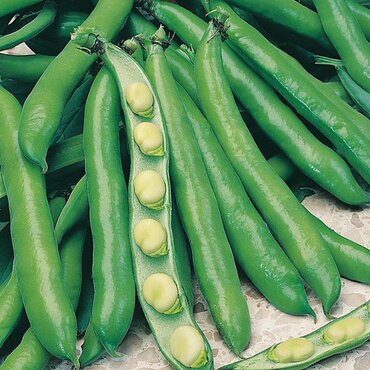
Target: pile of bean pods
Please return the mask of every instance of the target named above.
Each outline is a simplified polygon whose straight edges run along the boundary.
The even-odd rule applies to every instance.
[[[193,273],[216,326],[227,347],[240,357],[253,335],[246,297],[242,292],[238,273],[243,272],[269,303],[286,314],[317,316],[306,296],[305,284],[319,297],[324,314],[331,320],[331,309],[341,295],[341,277],[370,285],[370,250],[334,232],[301,205],[303,197],[317,190],[326,192],[347,205],[360,206],[370,203],[370,19],[370,1],[364,0],[87,0],[1,0],[0,5],[0,52],[25,43],[34,54],[20,56],[0,53],[0,370],[37,370],[45,368],[52,356],[69,362],[76,368],[91,365],[103,356],[120,357],[117,349],[130,328],[136,308],[142,311],[161,352],[174,369],[213,369],[212,348],[194,318]],[[303,369],[327,357],[359,346],[370,339],[370,300],[343,317],[335,319],[309,335],[279,343],[250,358],[222,367],[226,369]],[[76,351],[77,340],[82,340],[82,350]]]

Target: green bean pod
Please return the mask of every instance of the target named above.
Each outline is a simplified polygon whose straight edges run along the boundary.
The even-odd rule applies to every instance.
[[[49,189],[63,190],[76,183],[82,175],[84,171],[84,157],[82,141],[82,135],[78,135],[55,145],[51,148],[48,155],[48,159],[50,166],[46,177],[47,187]],[[1,221],[9,221],[9,215],[7,215],[7,199],[5,187],[3,180],[2,172],[0,169],[0,203]]]
[[[370,300],[368,302],[358,307],[347,314],[302,337],[294,339],[289,339],[283,343],[276,344],[253,356],[237,362],[221,367],[220,370],[235,370],[286,369],[298,370],[305,369],[318,362],[339,353],[342,353],[358,347],[370,340]]]
[[[369,39],[370,31],[370,9],[368,9],[370,4],[369,4],[368,0],[362,2],[365,4],[361,4],[361,2],[357,0],[347,0],[347,3],[351,11],[356,17],[367,39]],[[366,1],[368,2],[365,6]]]
[[[318,141],[304,126],[294,113],[284,104],[271,87],[241,60],[227,45],[223,45],[223,56],[225,71],[231,86],[235,95],[253,117],[255,121],[272,140],[280,147],[299,168],[326,189],[347,202],[362,203],[366,202],[368,198],[356,182],[345,162],[331,150]],[[148,9],[158,20],[173,30],[183,41],[197,49],[201,38],[206,28],[205,22],[183,8],[169,3],[152,0],[149,5]],[[330,161],[325,160],[330,157]]]
[[[58,14],[53,24],[41,33],[40,37],[48,40],[60,42],[67,44],[70,39],[71,35],[75,30],[78,27],[88,18],[88,14],[86,12],[70,9],[62,9]]]
[[[19,29],[11,33],[4,35],[0,37],[0,50],[10,49],[36,36],[53,23],[57,13],[57,7],[55,1],[46,1],[43,7],[35,18],[25,25]]]
[[[84,146],[90,219],[93,241],[93,266],[94,296],[92,314],[92,324],[95,332],[108,353],[114,356],[117,347],[121,342],[128,330],[132,320],[135,304],[135,289],[129,240],[127,191],[121,162],[119,138],[120,98],[113,77],[107,69],[102,69],[96,78],[91,89],[86,103],[84,127]]]
[[[25,156],[31,161],[40,165],[44,173],[47,171],[46,154],[60,122],[65,104],[73,92],[76,86],[86,73],[97,57],[80,52],[76,43],[70,41],[60,54],[53,61],[46,70],[27,99],[24,105],[21,120],[19,136],[20,147]],[[132,8],[133,0],[100,0],[91,14],[81,26],[80,31],[94,32],[108,39],[113,38],[119,31]]]
[[[343,85],[340,81],[329,81],[324,83],[331,88],[333,92],[345,102],[349,105],[352,106],[354,105],[354,101],[349,94]]]
[[[56,231],[57,239],[61,241],[64,235],[69,233],[86,219],[88,215],[89,208],[87,190],[87,181],[86,176],[83,176],[79,182],[77,183],[69,197],[66,205],[63,209],[58,219],[56,226]],[[96,335],[92,324],[90,320],[91,318],[91,311],[90,314],[89,323],[84,336],[84,343],[82,349],[82,353],[79,359],[80,365],[82,367],[86,366],[96,361],[105,351],[105,350],[99,339]]]
[[[248,59],[248,63],[282,94],[285,99],[297,109],[301,114],[333,143],[347,160],[361,175],[366,181],[370,183],[370,158],[368,154],[368,148],[370,144],[369,138],[362,134],[356,126],[332,100],[336,97],[341,105],[343,102],[334,95],[329,100],[324,92],[319,89],[316,83],[312,82],[313,77],[291,57],[275,47],[257,31],[251,27],[236,15],[230,7],[222,1],[211,0],[211,8],[218,10],[212,13],[212,17],[221,12],[229,17],[225,21],[229,38]],[[271,63],[264,63],[266,57]]]
[[[311,75],[306,75],[307,79],[311,81],[316,87],[318,89],[325,95],[326,99],[330,100],[334,104],[340,109],[342,114],[346,116],[347,120],[352,122],[362,134],[364,136],[367,138],[368,136],[369,119],[362,114],[357,110],[351,107],[342,100],[337,97],[332,91],[329,86]],[[295,60],[291,62],[296,63]]]
[[[175,251],[175,261],[180,279],[182,282],[185,294],[188,299],[190,307],[194,307],[194,295],[192,283],[192,274],[190,250],[189,242],[185,234],[177,209],[176,201],[172,201],[172,223],[173,241],[174,239],[173,247]],[[143,48],[141,43],[139,43],[137,37],[134,37],[129,40],[131,45],[129,48],[127,43],[125,43],[125,51],[129,53],[140,65],[141,67],[145,68],[145,63],[143,57]],[[180,73],[184,77],[181,81],[188,81],[195,89],[189,89],[193,92],[197,91],[194,78],[192,74],[191,78],[186,77]],[[181,66],[185,66],[185,70],[193,74],[193,73],[193,67],[190,63],[191,72],[189,69],[189,64],[179,62],[176,69],[181,69]],[[178,54],[178,55],[183,59],[185,58]],[[174,200],[174,195],[171,196]],[[155,26],[153,31],[155,33]]]
[[[36,82],[40,78],[42,74],[53,59],[52,57],[43,55],[12,55],[0,54],[0,74],[1,78],[9,78],[27,82]]]
[[[295,35],[297,39],[303,41],[306,46],[313,48],[319,46],[321,50],[332,54],[335,50],[332,44],[325,33],[318,16],[315,12],[300,4],[294,0],[280,0],[280,2],[264,0],[227,0],[227,2],[241,8],[251,12],[258,17],[271,23],[276,24],[284,30],[288,31],[290,36]]]
[[[61,190],[75,184],[82,176],[84,172],[84,155],[83,150],[82,135],[76,135],[52,146],[48,153],[48,157],[49,169],[46,178],[47,188],[52,189],[59,189]]]
[[[90,323],[88,326],[84,335],[84,341],[82,347],[82,352],[79,360],[81,367],[87,366],[97,361],[103,354],[105,350],[99,339],[95,334],[93,326],[90,321]]]
[[[63,240],[60,246],[60,256],[62,267],[63,281],[64,285],[74,309],[76,309],[79,298],[81,286],[82,272],[81,268],[82,264],[82,254],[85,241],[86,231],[86,224],[81,224],[67,235]],[[0,370],[36,370],[43,369],[49,360],[51,355],[40,342],[30,327],[24,335],[22,341],[18,346],[5,360],[0,366]]]
[[[309,284],[319,297],[322,303],[325,314],[329,316],[331,308],[338,298],[340,293],[340,277],[334,261],[321,236],[307,216],[304,209],[299,203],[286,185],[277,174],[273,172],[256,145],[250,133],[243,122],[222,68],[221,45],[221,37],[217,28],[218,20],[211,22],[198,48],[195,61],[195,73],[200,101],[204,112],[225,152],[251,198],[259,210],[275,236],[304,279]]]
[[[46,197],[45,182],[39,171],[38,167],[24,159],[18,144],[18,127],[21,108],[15,98],[1,87],[0,92],[1,116],[2,134],[0,138],[0,161],[9,204],[11,219],[11,230],[15,259],[18,283],[28,318],[35,333],[44,346],[53,354],[58,357],[71,360],[74,364],[78,364],[75,351],[76,335],[76,321],[73,310],[65,291],[62,281],[62,273],[52,221]]]
[[[324,65],[329,65],[334,66],[336,70],[341,83],[344,87],[352,99],[357,105],[360,110],[370,119],[370,93],[364,89],[354,81],[347,71],[342,61],[334,59],[318,56],[316,59],[316,63]],[[368,125],[367,129],[370,129],[370,121],[368,121]]]
[[[13,263],[13,253],[11,241],[10,231],[10,227],[9,223],[1,228],[0,226],[0,285],[1,287],[6,280],[7,280],[10,275]]]
[[[116,79],[121,95],[121,103],[125,116],[131,163],[129,186],[129,204],[130,238],[138,297],[153,334],[163,354],[175,369],[182,369],[185,365],[205,369],[213,369],[212,355],[208,342],[197,325],[187,299],[176,263],[176,250],[173,246],[174,241],[171,220],[171,198],[168,162],[168,144],[164,125],[157,98],[146,75],[138,63],[128,54],[108,42],[100,42],[99,50],[103,51],[101,57]],[[183,327],[189,328],[197,338],[198,350],[189,364],[183,356],[190,349],[184,341],[179,349],[176,339]],[[152,290],[156,285],[155,281],[159,284],[157,294]],[[161,293],[161,286],[169,288]],[[152,230],[152,234],[146,234],[147,230]],[[151,133],[146,137],[146,129]],[[157,241],[152,245],[151,238]],[[141,227],[147,222],[147,227]],[[150,246],[145,246],[147,240]]]
[[[0,328],[0,349],[7,339],[18,326],[24,312],[23,307],[22,297],[19,289],[16,275],[15,264],[12,264],[13,266],[11,274],[5,285],[0,288],[0,317],[2,318]],[[64,197],[56,197],[50,201],[50,209],[53,221],[54,224],[62,209],[65,203]]]
[[[352,280],[367,284],[370,284],[370,250],[365,247],[346,238],[340,235],[330,228],[319,219],[309,212],[306,213],[310,216],[312,222],[317,228],[329,248],[337,266],[341,276],[346,278]],[[288,181],[296,171],[293,164],[284,156],[279,155],[270,158],[268,162],[274,170],[284,181]]]
[[[346,68],[353,79],[370,94],[370,46],[357,19],[351,12],[346,0],[313,0],[322,24],[325,31],[341,58]]]
[[[80,297],[78,305],[76,312],[78,334],[86,333],[85,332],[91,320],[92,305],[93,301],[94,290],[92,276],[92,251],[93,247],[92,242],[92,236],[88,233],[86,245],[84,249],[82,271],[82,284]]]
[[[71,9],[66,11],[60,11],[52,25],[46,29],[36,37],[27,41],[27,46],[29,47],[37,54],[58,55],[69,42],[71,34],[87,19],[88,15],[87,13]]]
[[[22,297],[19,290],[17,282],[16,272],[13,266],[12,273],[5,284],[0,287],[0,313],[1,317],[0,334],[0,348],[12,332],[21,317],[23,310],[23,306]]]
[[[186,92],[179,86],[180,96],[202,153],[205,166],[218,202],[227,235],[231,245],[237,262],[253,283],[271,304],[283,311],[290,314],[302,315],[309,314],[316,316],[309,305],[301,279],[296,269],[271,234],[267,226],[251,202],[243,187],[242,183],[232,167],[210,125]]]
[[[326,225],[318,218],[312,215],[311,220],[320,232],[323,238],[328,246],[340,273],[345,278],[367,284],[370,284],[370,250],[338,234]]]
[[[186,91],[190,96],[193,101],[197,103],[198,99],[197,89],[194,76],[194,69],[193,64],[182,55],[180,50],[175,50],[172,48],[167,48],[165,53],[173,75],[176,80]]]
[[[87,181],[86,176],[83,176],[73,189],[70,195],[66,204],[58,218],[55,229],[56,229],[55,233],[58,244],[60,243],[64,235],[66,235],[75,225],[79,224],[85,220],[87,216],[88,212],[88,199],[86,189],[87,185]]]
[[[355,15],[368,41],[370,37],[370,9],[368,9],[370,5],[369,0],[346,0],[346,2],[353,15]],[[311,9],[315,10],[315,5],[313,4],[313,0],[295,0],[300,2]]]
[[[240,284],[230,246],[223,228],[221,216],[217,204],[202,158],[200,150],[190,126],[184,123],[188,122],[187,116],[161,45],[152,44],[146,64],[146,70],[155,88],[163,113],[169,138],[170,148],[170,172],[181,219],[192,248],[192,253],[195,273],[216,325],[228,346],[236,353],[240,353],[249,342],[250,334],[250,327],[248,309],[240,288]]]
[[[194,76],[194,69],[192,64],[185,56],[183,52],[177,49],[176,45],[172,44],[165,50],[166,58],[170,65],[171,70],[174,77],[187,92],[191,97],[194,102],[198,103],[197,91]],[[125,28],[127,34],[132,37],[140,34],[145,36],[147,39],[143,41],[147,43],[150,36],[156,31],[156,27],[150,22],[144,19],[137,11],[133,11],[127,21]],[[1,64],[0,66],[0,73],[1,71]]]
[[[337,72],[342,84],[345,88],[347,92],[352,99],[356,104],[360,111],[364,113],[370,119],[370,93],[365,90],[354,81],[353,80],[344,67],[336,67]],[[369,123],[369,130],[370,128],[370,120]]]
[[[96,361],[105,351],[105,350],[99,339],[95,334],[91,320],[92,307],[94,294],[93,280],[91,275],[92,267],[92,251],[85,247],[83,259],[83,274],[82,289],[79,303],[76,315],[77,315],[78,329],[80,333],[84,332],[82,350],[82,352],[79,358],[80,365],[82,368]]]
[[[5,15],[9,15],[15,13],[20,10],[38,3],[42,1],[43,0],[14,0],[8,1],[2,1],[0,5],[0,17],[2,17]]]
[[[87,97],[95,77],[95,75],[88,73],[80,84],[73,93],[71,97],[66,104],[63,111],[63,115],[57,130],[54,135],[52,140],[52,144],[59,142],[73,136],[80,134],[83,130],[83,126],[84,110]]]

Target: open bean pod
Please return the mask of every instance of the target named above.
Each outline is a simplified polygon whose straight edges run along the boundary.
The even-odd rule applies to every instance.
[[[346,315],[333,321],[313,332],[300,338],[291,339],[273,346],[247,359],[222,367],[221,370],[266,369],[305,369],[311,365],[323,359],[339,353],[345,352],[360,346],[370,339],[370,300]]]
[[[114,45],[97,40],[102,58],[117,80],[127,127],[127,135],[131,160],[131,173],[129,182],[130,236],[138,295],[142,308],[161,351],[175,369],[181,369],[185,367],[212,369],[212,353],[206,339],[195,322],[176,263],[177,257],[173,244],[172,224],[171,217],[172,209],[169,173],[168,143],[161,113],[156,97],[148,79],[139,64],[130,56]]]

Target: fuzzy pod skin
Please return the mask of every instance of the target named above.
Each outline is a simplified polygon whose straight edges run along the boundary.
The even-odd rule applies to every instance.
[[[253,356],[237,362],[221,367],[220,370],[239,370],[282,369],[299,370],[307,368],[323,359],[330,357],[336,354],[345,352],[358,347],[370,340],[370,300],[368,302],[356,308],[347,314],[337,319],[332,321],[313,332],[301,337],[303,341],[308,341],[313,345],[314,349],[313,353],[305,360],[293,362],[277,362],[272,360],[274,352],[280,344],[276,344]],[[336,326],[344,324],[345,320],[349,320],[362,323],[362,327],[358,335],[343,342],[339,343],[327,343],[325,335]]]
[[[202,337],[204,345],[204,351],[201,356],[203,360],[196,367],[202,369],[213,369],[212,353],[205,337],[201,332],[195,321],[182,280],[184,276],[178,269],[178,259],[181,255],[173,245],[175,240],[172,231],[171,208],[171,199],[168,160],[168,143],[164,124],[157,98],[149,81],[139,63],[134,60],[131,56],[110,43],[102,42],[101,47],[104,51],[101,57],[116,79],[121,96],[121,103],[125,116],[127,131],[127,139],[130,151],[130,158],[129,203],[130,237],[137,291],[141,306],[161,351],[175,369],[180,369],[184,367],[171,351],[169,339],[174,331],[181,325],[192,326]],[[131,109],[126,94],[132,84],[139,84],[145,91],[145,97],[150,91],[154,103],[151,108],[152,116],[149,121],[162,133],[162,143],[160,149],[151,155],[145,152],[136,140],[134,134],[136,129],[144,122],[148,122],[148,118],[134,113]],[[175,312],[161,313],[148,303],[148,296],[144,291],[144,284],[157,273],[166,275],[176,285],[178,294]],[[134,184],[139,174],[149,170],[157,174],[165,184],[166,192],[162,201],[163,207],[150,208],[139,202],[138,195],[135,191]],[[145,254],[140,248],[134,234],[135,226],[144,219],[152,219],[161,224],[166,234],[165,249],[160,248],[160,254],[153,256]],[[141,95],[130,97],[140,100]]]
[[[76,309],[80,294],[82,275],[82,256],[86,233],[86,224],[79,226],[68,234],[61,244],[60,249],[60,257],[62,266],[63,282],[72,305]],[[30,327],[24,335],[22,341],[18,346],[5,360],[0,366],[0,370],[34,370],[43,369],[49,360],[51,355],[39,341]]]
[[[74,364],[78,364],[75,352],[76,336],[76,318],[62,282],[62,273],[53,226],[52,220],[46,197],[45,182],[37,166],[24,159],[18,144],[18,127],[21,108],[15,98],[5,90],[0,89],[1,114],[2,134],[0,140],[0,159],[5,187],[7,192],[11,219],[11,232],[16,264],[17,277],[19,286],[28,318],[35,333],[44,346],[53,354],[59,358],[71,360]]]
[[[316,226],[324,240],[329,248],[337,266],[341,276],[351,280],[367,284],[370,284],[370,251],[369,249],[342,236],[330,228],[319,219],[309,212],[307,210],[307,213],[311,219],[312,223]],[[289,181],[296,170],[293,164],[284,156],[279,155],[271,158],[268,161],[272,168],[285,182]]]
[[[201,150],[205,166],[219,205],[226,232],[234,253],[236,260],[253,283],[272,305],[284,312],[296,315],[315,315],[309,305],[301,279],[296,269],[271,234],[267,226],[251,202],[238,176],[232,167],[210,125],[183,88],[179,87],[180,95]]]
[[[84,145],[87,185],[90,214],[90,222],[93,240],[93,268],[94,296],[92,314],[92,324],[96,334],[107,351],[114,356],[116,349],[126,334],[132,321],[135,304],[135,287],[129,239],[127,191],[121,161],[119,138],[120,103],[118,91],[113,77],[107,69],[103,69],[97,76],[90,91],[85,108],[84,135]]]
[[[11,14],[15,13],[20,10],[38,3],[42,1],[43,0],[14,0],[8,1],[10,0],[2,1],[0,5],[0,17]]]
[[[147,59],[146,68],[147,73],[155,88],[163,113],[169,138],[171,160],[170,165],[170,172],[181,219],[191,244],[194,268],[202,292],[206,300],[217,327],[228,346],[236,353],[240,353],[248,344],[250,337],[250,326],[248,308],[240,288],[240,284],[231,249],[226,237],[216,199],[206,172],[199,147],[187,118],[176,84],[173,78],[161,45],[152,45]]]
[[[4,35],[0,37],[0,51],[10,49],[36,36],[53,23],[57,13],[57,4],[53,1],[46,1],[44,7],[40,11],[38,15],[32,20],[19,29],[9,34]]]
[[[96,60],[96,56],[83,53],[78,49],[78,45],[71,40],[63,50],[48,67],[25,102],[21,118],[19,141],[22,152],[31,161],[41,166],[43,173],[47,171],[46,155],[55,133],[60,122],[65,104],[94,61]],[[133,5],[133,0],[100,0],[91,14],[81,26],[80,30],[94,32],[105,38],[110,39],[114,37],[123,25]]]
[[[325,31],[338,53],[352,78],[356,82],[368,92],[370,93],[370,46],[356,17],[351,11],[346,0],[313,0],[322,24]]]
[[[289,108],[285,105],[268,84],[243,62],[241,58],[226,45],[223,45],[223,56],[225,72],[234,94],[252,116],[261,129],[271,138],[300,169],[326,189],[347,202],[354,204],[366,203],[369,199],[356,182],[347,164],[335,153],[329,148],[318,141]],[[206,28],[206,23],[185,9],[173,4],[152,0],[149,9],[158,20],[173,30],[187,45],[191,45],[197,50],[201,38]]]
[[[220,12],[227,16],[225,23],[230,41],[237,47],[254,70],[262,75],[264,79],[280,92],[285,99],[301,114],[336,146],[347,160],[361,175],[366,181],[370,183],[370,159],[368,152],[370,141],[335,103],[332,99],[338,99],[339,104],[345,104],[334,95],[329,99],[324,92],[319,89],[316,83],[311,82],[314,78],[294,59],[275,47],[257,31],[237,16],[227,4],[218,0],[211,0],[211,8],[217,10],[212,16]],[[269,63],[265,63],[266,57]]]
[[[221,37],[213,22],[211,22],[198,48],[195,61],[195,73],[200,101],[204,112],[231,163],[241,180],[252,200],[259,210],[275,236],[304,279],[309,284],[319,297],[322,303],[325,314],[330,316],[330,309],[339,297],[341,284],[339,274],[335,263],[320,234],[312,224],[305,211],[288,187],[271,168],[259,150],[241,117],[222,67],[221,46]]]

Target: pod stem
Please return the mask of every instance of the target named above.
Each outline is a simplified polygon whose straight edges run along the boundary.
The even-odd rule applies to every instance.
[[[188,46],[182,43],[177,51],[177,52],[183,56],[188,60],[194,65],[195,59],[195,51],[193,47],[192,46]]]
[[[230,27],[225,24],[229,17],[229,14],[223,10],[218,7],[216,7],[216,8],[207,13],[206,16],[211,16],[213,20],[211,20],[214,30],[213,34],[212,34],[207,42],[213,41],[211,40],[219,35],[221,36],[221,40],[224,41],[228,38],[227,31]],[[214,16],[212,15],[215,14]]]
[[[344,67],[343,63],[340,59],[336,59],[324,56],[320,56],[319,55],[315,56],[315,64],[322,65],[327,65],[335,67],[337,69],[342,68]]]
[[[172,34],[172,35],[169,39],[162,24],[160,26],[156,32],[150,37],[150,42],[151,40],[152,44],[156,44],[159,45],[165,50],[169,47],[175,35],[176,34]]]
[[[79,28],[71,35],[71,40],[76,43],[81,51],[85,52],[89,55],[96,54],[100,56],[105,53],[104,40],[100,38],[98,34],[81,28]]]

